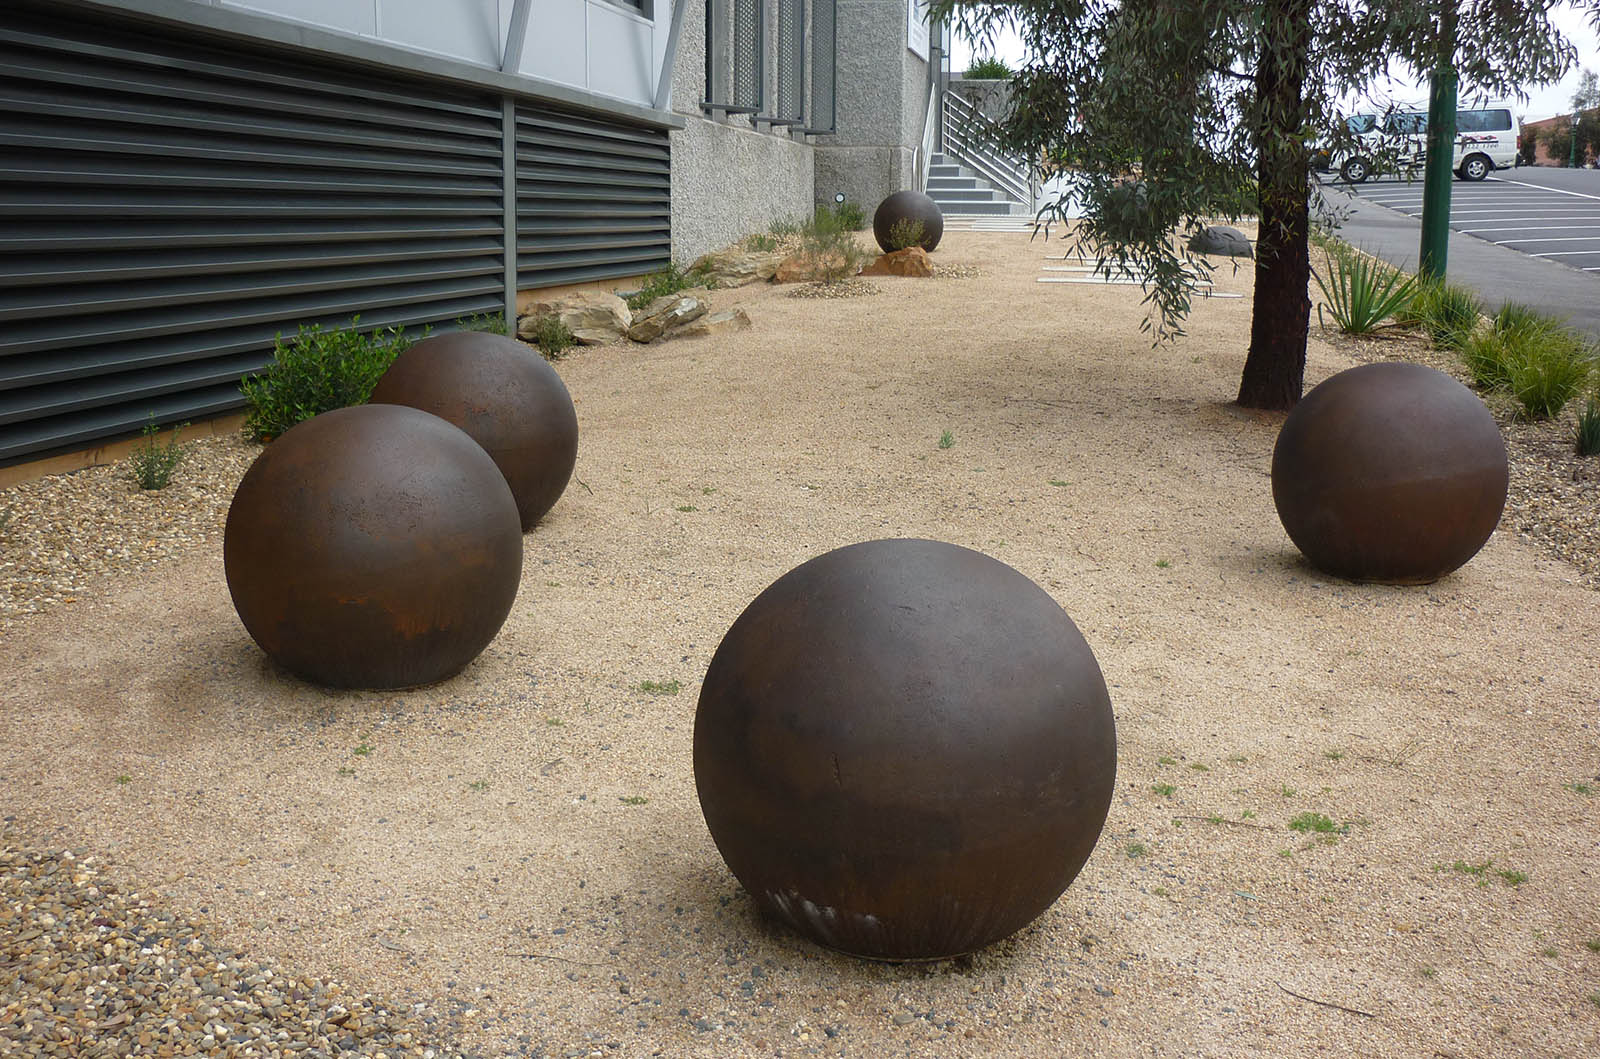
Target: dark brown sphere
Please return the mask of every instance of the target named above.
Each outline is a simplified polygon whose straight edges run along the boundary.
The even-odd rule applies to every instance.
[[[282,667],[316,684],[349,688],[395,688],[427,684],[453,675],[479,654],[503,624],[518,590],[522,560],[522,538],[513,497],[501,474],[483,450],[459,428],[415,408],[378,404],[335,410],[298,424],[270,444],[241,480],[227,515],[224,549],[227,582],[241,620],[258,645]]]
[[[454,423],[482,446],[502,472],[516,500],[523,531],[531,529],[556,503],[572,476],[578,448],[578,424],[571,397],[556,371],[531,347],[508,337],[488,333],[460,331],[424,339],[399,356],[376,385],[371,401],[416,407]]]
[[[875,239],[885,254],[898,249],[891,240],[891,234],[896,223],[902,221],[921,222],[923,227],[920,245],[924,251],[932,252],[941,240],[944,228],[943,216],[937,203],[924,193],[911,190],[902,190],[891,194],[880,203],[874,215],[873,228]]]
[[[1285,530],[1309,561],[1324,572],[1353,581],[1410,584],[1430,583],[1464,564],[1485,544],[1499,521],[1508,489],[1508,458],[1497,424],[1480,399],[1454,379],[1430,367],[1386,361],[1345,370],[1314,388],[1288,416],[1275,446],[1271,474],[1274,500]]]
[[[1017,570],[972,550],[929,540],[880,540],[840,548],[800,565],[762,592],[733,624],[709,664],[694,730],[694,777],[708,828],[731,871],[765,911],[822,945],[865,957],[892,960],[936,959],[967,952],[1007,936],[1031,922],[1060,896],[1090,856],[1109,809],[1116,769],[1115,727],[1106,685],[1091,651],[1072,621],[1046,593]]]

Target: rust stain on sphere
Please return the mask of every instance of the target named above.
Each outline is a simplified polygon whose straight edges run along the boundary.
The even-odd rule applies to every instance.
[[[556,371],[533,348],[506,336],[466,331],[439,335],[419,342],[396,359],[374,389],[371,401],[416,407],[454,423],[481,445],[501,470],[515,497],[523,530],[529,530],[554,506],[571,478],[578,450],[578,424],[571,397]]]
[[[892,960],[936,959],[971,951],[1022,929],[1060,896],[1089,857],[1106,818],[1116,774],[1115,726],[1107,690],[1094,656],[1072,621],[1044,591],[1015,569],[974,551],[929,540],[880,540],[840,548],[800,565],[760,594],[731,627],[709,664],[694,729],[694,773],[705,820],[729,868],[764,910],[820,944],[865,957]]]
[[[1289,415],[1276,442],[1271,471],[1274,502],[1287,533],[1309,561],[1324,572],[1353,581],[1419,585],[1436,580],[1467,562],[1492,535],[1502,512],[1509,481],[1506,449],[1495,421],[1478,397],[1454,379],[1432,368],[1409,363],[1376,363],[1345,370],[1314,388]]]
[[[885,253],[898,249],[891,242],[891,234],[895,224],[901,220],[920,221],[923,226],[923,237],[919,244],[924,251],[932,252],[941,240],[944,228],[944,220],[938,204],[926,194],[911,190],[903,190],[891,194],[880,203],[874,215],[873,228],[875,239]]]
[[[478,655],[499,630],[515,598],[521,574],[522,540],[515,503],[503,477],[484,451],[455,425],[415,408],[378,404],[335,410],[298,424],[273,442],[246,472],[229,507],[223,551],[227,581],[239,616],[255,642],[278,664],[309,681],[335,688],[395,688],[426,684],[451,676]]]

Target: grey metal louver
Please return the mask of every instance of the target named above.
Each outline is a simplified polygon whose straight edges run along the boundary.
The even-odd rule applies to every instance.
[[[662,269],[671,262],[670,152],[667,132],[519,102],[516,107],[517,267],[518,287],[537,287],[640,274]]]
[[[269,359],[274,336],[310,322],[339,327],[359,313],[362,328],[447,322],[504,307],[500,101],[498,97],[141,27],[7,3],[0,24],[0,465],[138,430],[151,412],[162,422],[202,417],[239,406],[237,380]]]
[[[826,135],[836,133],[837,61],[837,0],[811,0],[809,106],[806,113],[807,125],[803,131],[807,134]]]
[[[706,0],[706,96],[702,107],[736,113],[758,114],[765,106],[765,0]]]
[[[773,116],[770,120],[772,124],[805,125],[806,7],[805,0],[779,0],[777,15],[778,28],[776,69],[777,73],[776,104]]]

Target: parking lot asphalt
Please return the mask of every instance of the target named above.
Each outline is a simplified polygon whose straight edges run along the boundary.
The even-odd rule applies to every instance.
[[[1567,318],[1574,327],[1600,340],[1600,171],[1520,168],[1499,171],[1481,183],[1453,182],[1447,268],[1448,280],[1476,289],[1492,310],[1509,301],[1524,303],[1554,316]],[[1341,238],[1402,268],[1415,269],[1420,251],[1421,182],[1386,177],[1355,186],[1336,181],[1321,184],[1325,197],[1343,216],[1338,228]]]

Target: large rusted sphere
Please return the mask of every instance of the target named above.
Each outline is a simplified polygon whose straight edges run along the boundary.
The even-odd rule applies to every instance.
[[[935,959],[967,952],[1009,935],[1029,923],[1060,896],[1091,854],[1109,809],[1116,767],[1115,727],[1106,685],[1092,653],[1072,621],[1046,593],[1016,570],[972,550],[929,540],[881,540],[839,548],[792,569],[757,597],[731,627],[711,661],[699,701],[694,734],[694,768],[699,797],[710,832],[732,872],[764,910],[821,944],[860,956],[891,960]]]
[[[508,337],[464,330],[424,339],[397,358],[375,387],[371,401],[412,406],[437,415],[461,428],[484,448],[504,475],[515,497],[523,530],[531,529],[557,502],[573,473],[578,447],[578,424],[571,397],[556,371],[533,348]]]
[[[461,430],[434,415],[409,407],[379,404],[330,411],[292,427],[268,447],[244,475],[228,511],[224,545],[226,577],[239,617],[258,645],[283,668],[320,685],[356,688],[398,688],[430,683],[451,676],[478,655],[499,630],[516,596],[522,565],[522,540],[515,503],[503,477],[484,451]]]
[[[1508,461],[1500,431],[1482,401],[1450,376],[1421,365],[1385,361],[1343,371],[1312,389],[1287,418],[1275,446],[1271,475],[1275,504],[1287,533],[1312,564],[1327,573],[1353,581],[1414,585],[1434,581],[1467,562],[1490,537],[1500,518],[1508,488]]]
[[[881,202],[874,214],[873,227],[875,239],[882,250],[887,253],[896,249],[890,240],[891,232],[896,222],[904,220],[920,221],[923,226],[923,238],[919,245],[926,251],[932,252],[941,240],[944,228],[943,216],[937,203],[927,195],[913,190],[903,190],[892,193]]]

